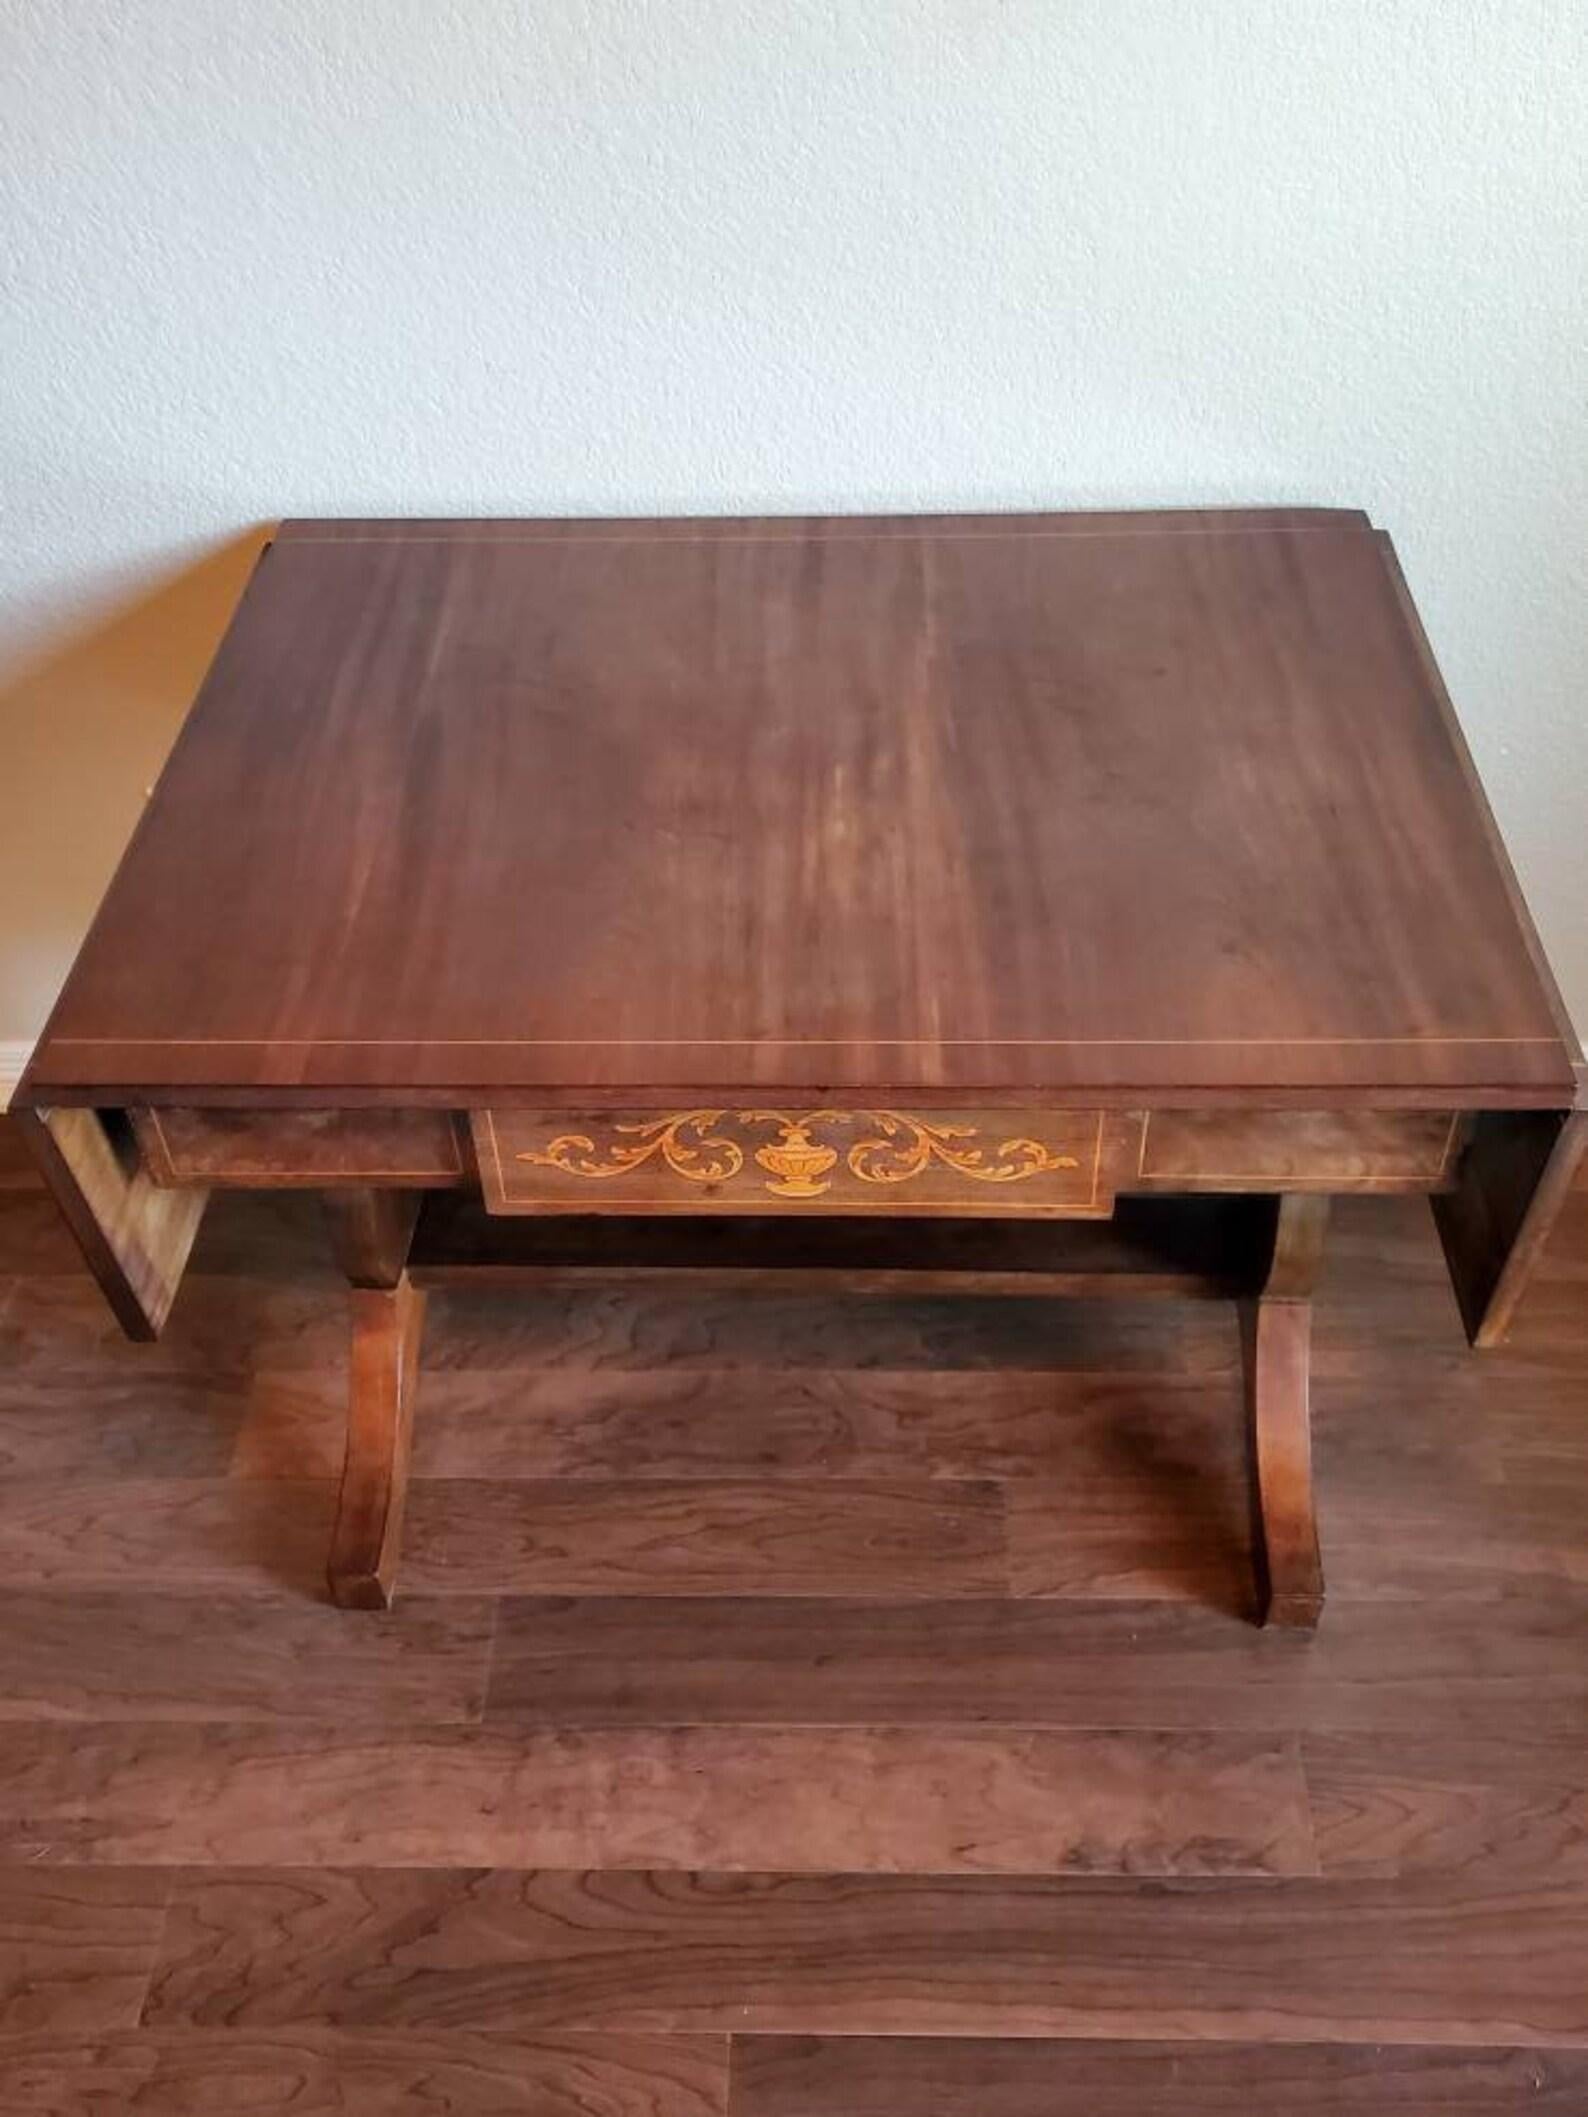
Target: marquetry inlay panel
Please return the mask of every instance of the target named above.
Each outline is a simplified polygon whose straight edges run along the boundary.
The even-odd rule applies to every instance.
[[[1112,1206],[1115,1125],[1097,1110],[913,1110],[880,1105],[860,1107],[708,1108],[593,1112],[499,1110],[474,1115],[476,1153],[487,1205],[493,1211],[821,1213],[1107,1214]]]

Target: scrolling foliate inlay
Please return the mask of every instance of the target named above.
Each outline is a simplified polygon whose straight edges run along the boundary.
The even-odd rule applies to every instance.
[[[572,1176],[599,1179],[624,1175],[659,1157],[677,1174],[694,1182],[713,1183],[729,1180],[744,1167],[744,1153],[732,1139],[710,1136],[710,1130],[726,1113],[707,1110],[663,1116],[647,1122],[619,1122],[612,1128],[615,1135],[635,1135],[632,1144],[616,1137],[599,1149],[593,1136],[571,1132],[552,1139],[544,1150],[519,1152],[515,1158],[521,1162],[555,1168]]]
[[[604,1142],[587,1133],[566,1132],[551,1139],[541,1148],[516,1153],[515,1160],[591,1180],[618,1178],[656,1161],[687,1182],[714,1185],[729,1182],[744,1169],[747,1153],[762,1172],[764,1190],[783,1199],[815,1199],[829,1191],[842,1149],[817,1133],[861,1131],[842,1154],[849,1173],[862,1183],[881,1187],[908,1184],[937,1164],[979,1183],[1005,1185],[1079,1167],[1076,1157],[1033,1137],[1015,1136],[982,1145],[978,1125],[932,1121],[885,1109],[854,1111],[823,1109],[793,1114],[771,1110],[724,1111],[706,1108],[614,1124]]]

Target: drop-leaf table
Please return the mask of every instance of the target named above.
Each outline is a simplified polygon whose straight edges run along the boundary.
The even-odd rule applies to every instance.
[[[296,1185],[322,1190],[353,1302],[348,1449],[329,1577],[339,1603],[383,1606],[393,1592],[425,1285],[439,1281],[710,1280],[732,1286],[1209,1295],[1239,1303],[1244,1330],[1259,1616],[1310,1626],[1323,1603],[1308,1437],[1309,1304],[1331,1193],[1429,1194],[1469,1336],[1483,1346],[1505,1331],[1583,1144],[1582,1062],[1387,539],[1352,511],[1278,511],[809,520],[287,522],[262,557],[14,1100],[49,1182],[128,1335],[152,1338],[170,1308],[209,1190]]]

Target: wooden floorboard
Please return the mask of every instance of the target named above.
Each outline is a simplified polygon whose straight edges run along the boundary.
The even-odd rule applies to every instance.
[[[788,1478],[1004,1480],[1067,1475],[1080,1448],[1099,1468],[1142,1460],[1150,1473],[1190,1460],[1201,1470],[1237,1461],[1240,1378],[1235,1370],[1189,1375],[1168,1366],[1155,1370],[859,1368],[591,1369],[437,1369],[425,1372],[425,1416],[414,1437],[414,1470],[419,1478],[545,1480]],[[335,1373],[260,1371],[232,1429],[235,1469],[249,1476],[334,1474],[340,1463],[344,1406]]]
[[[1176,1476],[1158,1477],[1144,1469],[1133,1490],[1117,1474],[1094,1481],[1084,1475],[1041,1483],[1011,1483],[1005,1490],[1009,1590],[1017,1597],[1122,1598],[1136,1605],[1164,1599],[1247,1614],[1253,1597],[1246,1497],[1240,1471],[1232,1464],[1222,1472],[1215,1461],[1204,1470],[1185,1467]]]
[[[1378,1602],[1333,1597],[1317,1637],[1255,1628],[1244,1618],[1191,1602],[1108,1600],[825,1600],[713,1597],[505,1598],[500,1610],[486,1714],[534,1725],[736,1724],[1097,1726],[1513,1736],[1583,1739],[1588,1732],[1588,1592],[1515,1594],[1482,1606],[1404,1600],[1388,1622]]]
[[[0,1725],[0,1859],[122,1863],[359,1863],[621,1869],[666,1864],[728,1872],[778,1864],[819,1871],[1296,1875],[1317,1867],[1295,1739],[1206,1733],[707,1729],[523,1731],[514,1728],[418,1730],[401,1734],[312,1723],[268,1727],[129,1722]]]
[[[107,1479],[225,1477],[234,1466],[239,1437],[248,1415],[250,1384],[246,1377],[206,1374],[151,1376],[136,1365],[85,1376],[3,1365],[4,1307],[0,1301],[0,1481],[51,1480],[66,1486]]]
[[[140,2030],[98,2035],[51,2033],[0,2037],[0,2110],[52,2117],[173,2117],[173,2113],[247,2113],[247,2117],[311,2117],[311,2113],[349,2112],[359,2117],[433,2117],[452,2111],[474,2117],[722,2117],[727,2100],[728,2048],[726,2038],[556,2034],[494,2035],[389,2031],[343,2032],[300,2025],[257,2033]]]
[[[130,2025],[138,2018],[164,1925],[169,1882],[162,1874],[108,1869],[59,1869],[34,1864],[0,1867],[0,2032],[84,2029]]]
[[[179,1875],[147,2008],[149,2020],[254,2026],[306,2019],[341,2025],[875,2034],[922,2033],[1588,2046],[1588,1893],[1568,1882],[1476,1882],[1464,1873],[1402,1879],[1185,1881],[961,1876],[691,1874],[675,1871],[315,1869]]]
[[[733,2058],[733,2107],[737,2117],[884,2117],[931,2111],[931,2117],[1271,2117],[1432,2117],[1515,2117],[1522,2110],[1564,2117],[1588,2107],[1588,2054],[1517,2049],[1459,2050],[1435,2047],[1363,2045],[1129,2043],[1024,2039],[755,2037],[740,2039]]]
[[[416,1439],[416,1471],[430,1477],[709,1479],[745,1475],[849,1479],[915,1477],[979,1480],[1063,1476],[1079,1444],[1093,1461],[1171,1470],[1187,1460],[1221,1466],[1238,1452],[1236,1372],[1188,1375],[1176,1370],[1168,1347],[1163,1368],[1112,1372],[1089,1369],[779,1369],[517,1373],[443,1371],[426,1386],[426,1420]],[[335,1434],[343,1407],[327,1389],[321,1421]]]
[[[737,1593],[748,1587],[773,1595],[984,1594],[1007,1583],[1004,1490],[993,1482],[744,1480],[420,1481],[411,1496],[405,1541],[404,1580],[415,1589],[566,1594],[644,1589],[656,1594]]]
[[[0,1588],[78,1584],[86,1588],[160,1586],[168,1591],[231,1590],[275,1586],[311,1597],[322,1580],[336,1491],[330,1482],[149,1478],[80,1480],[51,1475],[0,1479]]]
[[[1582,1739],[1543,1741],[1528,1736],[1525,1719],[1511,1736],[1457,1737],[1415,1734],[1317,1734],[1304,1738],[1303,1749],[1323,1872],[1338,1875],[1448,1873],[1588,1881],[1588,1780],[1584,1772]]]
[[[346,1726],[468,1723],[481,1717],[496,1618],[495,1603],[481,1598],[408,1596],[378,1624],[349,1624],[344,1613],[302,1594],[162,1593],[148,1587],[121,1591],[81,1586],[0,1590],[0,1722],[145,1720],[294,1722],[315,1719]]]
[[[340,1449],[347,1317],[313,1198],[217,1199],[161,1343],[125,1344],[0,1122],[0,2111],[526,2113],[544,2117],[1028,2117],[1588,2109],[1588,1190],[1575,1195],[1510,1347],[1469,1354],[1423,1205],[1359,1200],[1338,1209],[1316,1322],[1315,1442],[1329,1601],[1316,1639],[1252,1628],[1236,1333],[1218,1304],[445,1292],[431,1300],[402,1593],[389,1614],[334,1611],[322,1573]]]

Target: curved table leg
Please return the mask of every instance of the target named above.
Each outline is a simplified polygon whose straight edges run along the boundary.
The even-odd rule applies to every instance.
[[[404,1507],[424,1299],[405,1274],[406,1257],[420,1201],[416,1194],[362,1189],[329,1194],[326,1201],[335,1249],[351,1284],[351,1349],[347,1445],[328,1569],[331,1599],[340,1607],[385,1609],[392,1600]]]
[[[328,1569],[328,1583],[333,1601],[343,1608],[385,1608],[390,1606],[401,1536],[424,1297],[404,1275],[394,1289],[352,1289],[352,1342],[347,1446]]]
[[[1262,1293],[1240,1304],[1247,1406],[1258,1622],[1302,1629],[1315,1628],[1324,1602],[1324,1583],[1317,1535],[1312,1474],[1309,1395],[1311,1299],[1329,1210],[1326,1198],[1289,1193],[1278,1201],[1272,1258]]]

